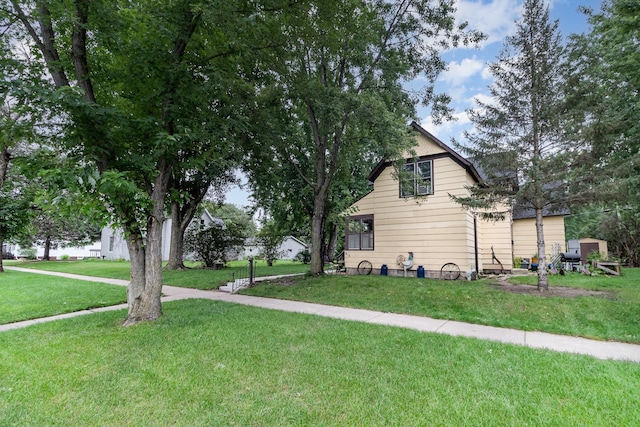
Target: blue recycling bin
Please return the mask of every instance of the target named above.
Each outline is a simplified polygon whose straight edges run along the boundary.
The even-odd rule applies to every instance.
[[[421,264],[417,269],[417,277],[420,278],[425,278],[425,270],[423,266]]]
[[[388,274],[388,266],[385,264],[383,264],[381,268],[380,273],[383,276],[387,276]]]

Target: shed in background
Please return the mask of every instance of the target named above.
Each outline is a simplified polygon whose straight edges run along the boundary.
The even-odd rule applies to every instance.
[[[580,239],[573,239],[568,241],[567,248],[567,253],[576,253],[581,255],[581,263],[586,264],[588,255],[592,252],[599,252],[605,256],[608,254],[608,250],[607,241],[591,238],[584,238]]]

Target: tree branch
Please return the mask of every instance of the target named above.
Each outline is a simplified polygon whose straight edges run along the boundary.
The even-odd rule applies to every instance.
[[[26,15],[16,0],[10,0],[14,10],[15,14],[22,23],[38,48],[42,54],[56,86],[61,87],[70,86],[68,79],[61,65],[59,55],[55,47],[55,38],[49,10],[44,3],[40,4],[40,11],[39,24],[42,35],[41,39]]]
[[[75,0],[75,8],[77,20],[74,26],[72,36],[72,59],[78,84],[87,99],[92,103],[96,104],[96,99],[89,74],[89,69],[87,59],[86,44],[86,40],[88,16],[89,0]]]

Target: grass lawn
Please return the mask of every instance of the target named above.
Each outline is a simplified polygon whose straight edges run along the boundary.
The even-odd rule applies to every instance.
[[[126,302],[126,288],[112,285],[75,280],[43,275],[9,271],[0,274],[0,324],[56,315],[92,308],[114,305]]]
[[[477,340],[242,306],[203,300],[188,300],[165,304],[164,315],[159,321],[126,328],[120,326],[125,312],[101,313],[0,333],[0,425],[203,426],[271,426],[296,425],[353,426],[570,425],[608,426],[636,425],[640,415],[640,364],[608,361]]]
[[[625,269],[622,277],[589,277],[578,274],[550,277],[551,285],[578,287],[609,292],[608,296],[564,297],[520,294],[504,291],[493,285],[490,279],[470,282],[375,276],[330,276],[322,278],[303,277],[283,283],[260,283],[256,286],[242,291],[243,294],[296,300],[398,313],[427,316],[442,319],[451,319],[480,324],[534,331],[539,331],[607,340],[640,343],[640,269]],[[535,277],[513,279],[520,282],[535,283]]]
[[[33,261],[13,262],[6,264],[22,267],[92,276],[128,280],[130,276],[130,263],[125,261],[83,260],[79,261]],[[202,269],[200,263],[186,263],[189,269],[182,271],[163,271],[163,279],[165,284],[173,286],[203,289],[214,289],[232,280],[234,273],[237,274],[248,265],[248,261],[233,261],[228,263],[228,267],[221,270]],[[271,268],[263,261],[257,261],[256,276],[267,276],[302,273],[309,271],[309,266],[298,262],[288,261],[277,261]]]

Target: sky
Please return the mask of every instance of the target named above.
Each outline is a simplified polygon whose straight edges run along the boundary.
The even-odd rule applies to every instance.
[[[435,125],[428,109],[423,107],[418,109],[419,124],[448,145],[452,138],[464,145],[464,131],[473,129],[465,110],[475,107],[475,99],[486,101],[490,100],[488,87],[492,84],[493,78],[486,65],[496,61],[506,36],[515,34],[515,22],[521,19],[523,0],[457,0],[456,19],[461,22],[467,21],[470,27],[481,31],[489,37],[482,43],[479,49],[473,48],[461,48],[447,52],[443,56],[448,63],[448,70],[441,74],[436,84],[437,91],[447,93],[452,97],[451,107],[455,110],[454,116],[457,120]],[[550,18],[558,21],[559,32],[565,38],[574,33],[583,33],[589,30],[586,16],[578,10],[580,6],[585,6],[597,11],[601,10],[602,0],[547,0],[550,10]]]
[[[431,119],[429,108],[419,106],[417,112],[420,125],[448,145],[453,137],[464,145],[464,130],[472,130],[472,125],[465,111],[474,107],[474,99],[490,100],[488,87],[492,84],[492,76],[488,71],[487,64],[496,61],[506,36],[515,34],[515,22],[521,18],[523,0],[457,0],[456,20],[460,22],[468,21],[470,28],[482,31],[488,38],[477,48],[460,48],[444,53],[443,57],[448,63],[448,70],[441,74],[436,83],[436,92],[449,94],[453,100],[450,105],[454,110],[453,115],[457,120],[435,125]],[[550,10],[551,20],[558,20],[559,30],[563,37],[567,37],[571,34],[585,32],[589,29],[586,16],[578,10],[580,6],[586,6],[598,12],[601,8],[603,0],[547,0]],[[235,187],[226,193],[226,202],[242,206],[249,206],[249,190]],[[411,86],[420,86],[421,82],[419,78],[410,83]]]

